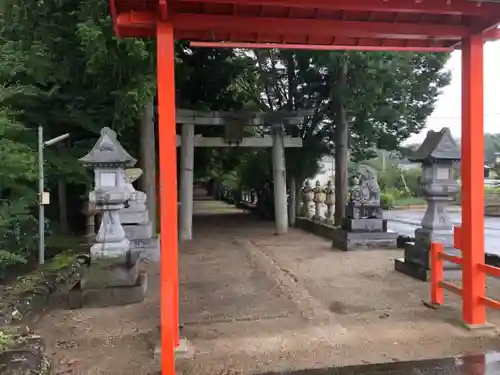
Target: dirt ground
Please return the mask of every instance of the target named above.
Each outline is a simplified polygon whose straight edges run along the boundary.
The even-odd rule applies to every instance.
[[[331,249],[330,242],[298,230],[291,230],[288,235],[274,236],[272,223],[259,222],[245,214],[216,202],[196,202],[195,239],[180,249],[180,307],[181,333],[195,348],[194,359],[178,361],[179,374],[202,374],[256,373],[297,369],[432,358],[500,349],[496,328],[485,331],[469,331],[459,326],[460,308],[458,297],[446,295],[446,306],[438,310],[429,309],[421,302],[429,297],[428,284],[413,280],[393,270],[394,258],[401,256],[401,250],[379,251],[342,252]],[[159,318],[158,266],[152,261],[145,265],[149,274],[148,298],[144,304],[103,309],[53,310],[35,328],[46,338],[48,347],[54,355],[55,374],[88,374],[145,375],[157,370],[158,366],[152,356]],[[500,300],[500,282],[489,281],[489,296]],[[500,325],[500,313],[490,310],[487,315],[491,323]]]

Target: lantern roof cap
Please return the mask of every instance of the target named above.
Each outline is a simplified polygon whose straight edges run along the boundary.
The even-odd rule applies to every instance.
[[[439,131],[434,131],[432,130],[428,131],[426,138],[417,150],[409,158],[410,161],[415,162],[428,162],[440,160],[455,161],[461,161],[461,151],[453,137],[449,128],[444,128]]]
[[[116,132],[105,126],[100,133],[100,137],[90,152],[79,160],[86,166],[125,166],[129,167],[134,165],[138,161],[130,155],[121,145],[117,138]]]

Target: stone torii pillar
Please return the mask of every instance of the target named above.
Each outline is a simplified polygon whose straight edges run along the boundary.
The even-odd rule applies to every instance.
[[[190,240],[192,239],[192,227],[193,205],[193,186],[194,152],[194,141],[195,137],[194,128],[194,124],[182,124],[181,147],[181,165],[180,188],[180,230],[179,237],[181,241]]]
[[[285,153],[284,149],[283,130],[282,124],[273,126],[273,142],[272,153],[273,169],[274,191],[274,208],[275,218],[276,234],[285,234],[288,230],[288,219],[287,198],[286,175]]]

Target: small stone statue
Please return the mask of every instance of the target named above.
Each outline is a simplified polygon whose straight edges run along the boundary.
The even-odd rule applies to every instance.
[[[302,216],[310,219],[311,217],[310,204],[313,200],[314,192],[309,180],[307,180],[306,179],[304,188],[302,190],[303,205],[302,206]]]
[[[334,202],[335,194],[332,182],[330,179],[327,183],[327,186],[325,192],[326,200],[325,198],[325,203],[327,207],[326,218],[327,224],[333,224],[334,220],[333,221],[334,209]]]
[[[314,216],[314,220],[320,221],[322,219],[321,210],[323,203],[323,198],[324,190],[321,186],[321,184],[319,180],[317,180],[315,184],[314,193],[315,212]]]

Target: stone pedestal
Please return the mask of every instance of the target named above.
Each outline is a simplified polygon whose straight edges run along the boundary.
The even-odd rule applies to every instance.
[[[438,242],[443,244],[445,252],[450,255],[461,256],[460,251],[453,247],[453,233],[452,229],[433,230],[426,228],[418,228],[415,232],[415,236],[414,241],[407,242],[403,245],[404,253],[404,258],[395,259],[395,268],[396,270],[421,281],[429,281],[430,277],[430,248],[432,242]],[[461,269],[459,265],[449,262],[443,262],[444,279],[449,280],[457,280],[461,278]]]
[[[360,249],[392,249],[397,248],[398,233],[387,232],[387,221],[382,219],[371,218],[352,219],[348,218],[343,220],[342,228],[334,230],[332,247],[346,251]]]

